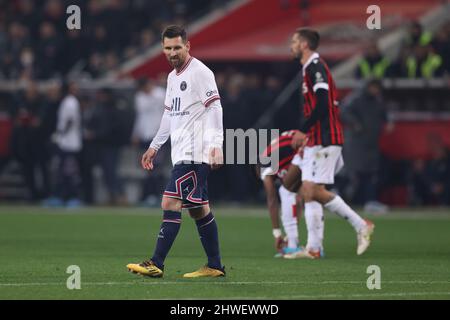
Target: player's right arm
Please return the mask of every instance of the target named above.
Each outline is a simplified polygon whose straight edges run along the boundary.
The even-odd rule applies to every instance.
[[[280,228],[279,217],[279,206],[280,206],[279,202],[275,183],[275,179],[273,175],[266,175],[263,180],[263,183],[266,195],[267,204],[271,220],[272,226],[272,231],[274,238],[275,242],[275,246],[277,250],[281,249],[283,240],[282,233]]]
[[[158,151],[163,144],[167,141],[170,136],[170,112],[166,107],[166,109],[161,120],[160,126],[158,131],[156,135],[152,141],[149,147],[142,157],[141,162],[142,167],[147,170],[153,170],[153,161]]]
[[[292,140],[292,147],[295,149],[304,147],[307,142],[307,134],[316,123],[326,118],[328,110],[329,89],[328,78],[324,65],[318,60],[314,60],[312,64],[308,67],[306,71],[311,80],[313,89],[316,99],[316,105],[308,118],[304,120],[300,127],[300,130],[295,133]]]

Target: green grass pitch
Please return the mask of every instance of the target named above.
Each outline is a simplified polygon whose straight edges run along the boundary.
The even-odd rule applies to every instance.
[[[206,262],[193,220],[185,214],[179,235],[166,261],[165,277],[161,279],[144,278],[127,272],[125,265],[130,262],[139,262],[151,255],[161,220],[160,211],[156,209],[100,208],[74,210],[0,206],[0,299],[297,299],[450,299],[450,211],[396,211],[386,216],[372,218],[376,225],[372,246],[363,256],[356,256],[356,238],[353,229],[343,220],[326,213],[325,230],[325,258],[320,260],[286,260],[273,258],[274,251],[270,223],[265,208],[218,208],[214,210],[219,227],[222,254],[228,277],[212,279],[183,279],[182,274],[196,269]],[[81,267],[81,290],[66,289],[67,269],[71,264]],[[366,285],[369,265],[378,265],[381,270],[381,290],[369,290]],[[300,241],[305,242],[305,228],[303,218],[300,225]]]

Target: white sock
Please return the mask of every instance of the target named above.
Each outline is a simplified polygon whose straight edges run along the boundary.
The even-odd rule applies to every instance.
[[[365,226],[366,222],[353,210],[346,204],[340,196],[336,195],[334,199],[324,205],[330,211],[335,213],[341,217],[349,221],[349,222],[357,232],[361,230],[361,228]]]
[[[319,251],[323,248],[323,244],[324,224],[323,209],[321,204],[317,202],[313,201],[314,202],[305,202],[305,220],[307,228],[308,234],[308,238],[306,248],[313,251]]]
[[[286,234],[288,241],[288,248],[298,248],[298,227],[296,213],[296,193],[288,191],[283,185],[279,189],[279,193],[281,201],[281,218],[282,224]]]

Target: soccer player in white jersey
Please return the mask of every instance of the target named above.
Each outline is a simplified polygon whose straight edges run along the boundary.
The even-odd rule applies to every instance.
[[[184,278],[211,277],[225,276],[224,268],[221,262],[217,225],[209,206],[207,186],[207,177],[210,170],[218,168],[223,162],[223,154],[222,150],[223,140],[222,110],[219,94],[213,72],[200,61],[189,55],[190,44],[183,28],[174,25],[166,28],[162,34],[163,51],[174,70],[168,76],[165,103],[165,109],[158,132],[140,161],[145,170],[153,170],[153,161],[159,149],[170,136],[171,140],[173,171],[162,200],[163,220],[158,236],[155,250],[151,258],[139,264],[128,264],[127,268],[132,272],[151,277],[162,277],[164,272],[164,261],[180,229],[182,208],[188,209],[191,217],[195,220],[202,245],[208,258],[207,264],[195,272],[184,274]]]

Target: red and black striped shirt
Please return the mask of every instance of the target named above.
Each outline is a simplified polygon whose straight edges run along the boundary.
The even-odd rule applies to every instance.
[[[314,53],[303,66],[303,78],[302,89],[304,101],[303,102],[303,110],[304,120],[300,128],[301,131],[308,134],[309,138],[308,146],[320,145],[324,146],[333,145],[342,145],[344,141],[342,124],[340,120],[336,89],[335,84],[327,64],[321,59],[317,53]]]
[[[262,154],[265,157],[270,157],[273,152],[278,152],[279,154],[278,171],[274,174],[276,174],[278,178],[282,179],[286,173],[289,166],[291,162],[297,151],[293,149],[291,145],[292,141],[292,137],[297,130],[289,130],[291,131],[286,131],[282,133],[279,137],[271,141],[271,143],[267,147]]]

